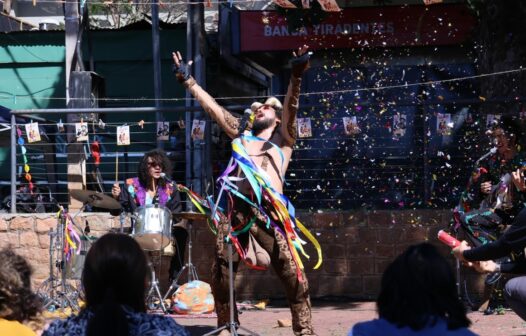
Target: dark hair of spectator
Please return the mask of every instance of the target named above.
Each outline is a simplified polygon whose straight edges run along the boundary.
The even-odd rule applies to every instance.
[[[31,286],[30,282],[32,271],[30,265],[22,256],[16,254],[11,250],[5,249],[0,252],[0,318],[12,321],[17,321],[21,323],[33,322],[37,323],[40,322],[41,301],[31,290]]]
[[[172,172],[172,166],[170,161],[166,154],[163,150],[159,149],[154,149],[144,154],[143,158],[140,162],[138,169],[138,175],[139,181],[142,185],[146,187],[150,186],[152,182],[148,172],[149,170],[148,161],[149,157],[155,164],[159,164],[162,170],[168,178],[171,178]],[[167,182],[163,179],[159,179],[159,185],[164,188]]]
[[[470,322],[466,315],[466,309],[457,296],[453,270],[444,257],[428,242],[411,246],[388,266],[382,277],[381,284],[381,290],[377,302],[379,316],[400,327],[409,327],[416,331],[435,324],[438,318],[442,318],[447,321],[448,329],[452,330],[469,326]]]
[[[90,309],[96,314],[89,320],[86,335],[128,335],[128,323],[121,305],[125,305],[137,312],[145,312],[145,288],[148,274],[148,269],[146,257],[142,249],[134,239],[126,235],[110,233],[103,236],[96,241],[87,254],[82,276],[82,283],[85,291],[86,301],[86,309]]]

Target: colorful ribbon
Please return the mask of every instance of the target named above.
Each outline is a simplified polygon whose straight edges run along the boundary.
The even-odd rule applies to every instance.
[[[72,217],[61,209],[57,213],[57,217],[59,218],[64,214],[66,222],[64,228],[64,238],[65,242],[64,246],[64,250],[66,261],[70,260],[73,253],[79,255],[81,251],[82,247],[81,239],[77,232],[75,231]]]
[[[259,210],[262,215],[266,217],[267,227],[273,226],[283,233],[286,239],[294,261],[297,266],[297,277],[303,282],[303,276],[301,271],[304,267],[300,255],[308,259],[310,258],[302,247],[307,243],[298,236],[300,232],[313,244],[317,252],[318,257],[318,261],[313,269],[318,269],[322,262],[322,257],[321,248],[317,240],[295,216],[295,208],[287,197],[273,188],[270,182],[270,179],[266,172],[253,163],[242,141],[259,141],[268,143],[277,150],[282,160],[282,168],[284,163],[284,156],[280,148],[271,142],[249,134],[238,137],[232,141],[233,159],[223,174],[219,177],[218,181],[224,182],[224,188],[232,195],[238,198]],[[229,175],[238,167],[244,174],[245,178],[251,187],[256,200],[254,201],[250,200],[244,195],[238,191],[235,182],[239,181],[239,177],[234,177]],[[251,226],[255,223],[255,219],[251,219],[244,225],[240,227],[233,227],[232,231],[229,235],[242,258],[245,254],[236,236],[249,230]],[[264,207],[264,202],[271,207],[270,211],[282,226],[276,224]],[[284,177],[282,176],[282,180],[284,183]]]
[[[30,167],[28,163],[27,155],[27,149],[25,146],[25,141],[22,135],[22,133],[21,129],[17,127],[16,129],[18,137],[18,138],[17,142],[20,147],[21,153],[24,164],[23,168],[25,173],[24,176],[26,180],[29,184],[29,189],[31,194],[33,194],[34,185],[33,185],[32,181],[32,177],[30,173]]]

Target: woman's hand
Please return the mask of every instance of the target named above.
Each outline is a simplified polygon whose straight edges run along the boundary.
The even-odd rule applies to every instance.
[[[517,170],[511,173],[512,177],[512,180],[517,189],[521,192],[522,192],[526,191],[526,184],[524,178],[524,176],[521,170],[522,169],[517,169]]]
[[[115,199],[118,199],[120,195],[121,191],[121,190],[118,184],[116,182],[113,186],[111,191],[112,195]]]
[[[473,267],[477,272],[484,273],[489,273],[496,272],[498,269],[498,264],[491,260],[487,260],[489,261],[482,261],[473,263]]]
[[[463,253],[465,251],[471,249],[467,242],[465,240],[463,241],[462,241],[460,245],[456,247],[452,250],[453,255],[462,262],[466,262],[465,263],[468,261],[464,258]]]

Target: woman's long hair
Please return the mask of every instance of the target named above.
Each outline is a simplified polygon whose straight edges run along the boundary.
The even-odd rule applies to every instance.
[[[86,308],[92,310],[95,314],[88,323],[87,335],[128,335],[128,324],[121,306],[125,305],[137,312],[145,312],[145,289],[148,273],[148,269],[146,257],[143,251],[136,241],[129,236],[121,234],[110,233],[103,236],[96,241],[87,254],[82,276],[82,282],[86,297]]]
[[[420,330],[429,325],[433,325],[439,317],[445,319],[450,330],[469,326],[470,322],[466,315],[466,309],[457,296],[454,273],[446,259],[428,242],[411,246],[388,266],[382,277],[381,288],[377,303],[379,316],[400,327],[408,326],[414,330]]]
[[[40,299],[31,290],[31,286],[30,282],[32,270],[29,264],[22,256],[16,254],[11,250],[5,249],[0,252],[0,318],[13,321],[17,321],[28,325],[33,329],[37,329],[42,326],[43,321],[40,314],[42,308]]]
[[[172,172],[172,165],[169,159],[164,151],[160,149],[154,149],[144,154],[142,159],[139,164],[138,171],[138,179],[142,186],[146,187],[151,186],[152,180],[151,176],[148,173],[149,169],[148,162],[149,157],[154,163],[159,164],[162,170],[168,178],[171,178]],[[163,179],[159,179],[159,186],[164,188],[166,185],[166,181]]]

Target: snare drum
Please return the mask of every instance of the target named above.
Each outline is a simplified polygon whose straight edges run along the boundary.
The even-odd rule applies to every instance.
[[[145,205],[147,206],[138,207],[134,214],[136,221],[132,234],[135,239],[144,250],[161,250],[170,244],[171,232],[171,212],[165,207],[157,205]]]
[[[81,238],[81,249],[79,254],[73,252],[70,259],[66,264],[66,277],[69,279],[81,280],[83,269],[87,253],[97,238],[93,236],[86,236],[82,235]]]

